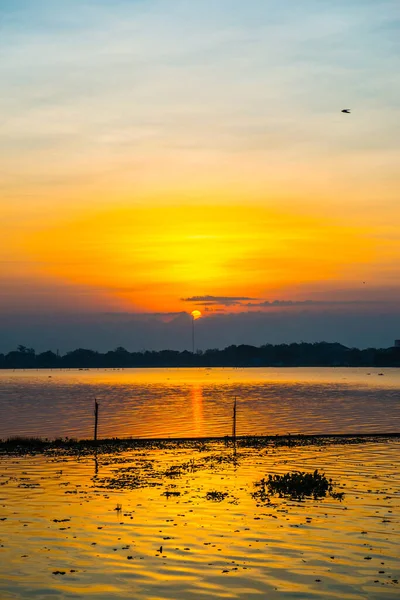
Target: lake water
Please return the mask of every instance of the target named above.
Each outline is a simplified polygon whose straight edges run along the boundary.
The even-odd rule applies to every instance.
[[[205,437],[232,434],[232,403],[237,397],[237,435],[270,435],[292,433],[341,433],[400,432],[400,369],[306,368],[258,368],[254,369],[214,368],[210,369],[165,369],[0,371],[0,438],[18,435],[30,436],[87,438],[93,436],[93,411],[95,397],[100,404],[99,421],[99,437]]]
[[[220,441],[202,445],[141,448],[133,451],[87,455],[0,455],[0,599],[5,600],[82,600],[134,599],[139,600],[256,600],[260,598],[294,600],[397,600],[400,596],[400,501],[399,440],[385,443],[337,444],[324,446],[247,448],[239,446],[236,454]],[[315,469],[333,479],[337,491],[345,493],[342,500],[329,497],[299,501],[273,496],[266,503],[254,497],[255,483],[268,474]]]

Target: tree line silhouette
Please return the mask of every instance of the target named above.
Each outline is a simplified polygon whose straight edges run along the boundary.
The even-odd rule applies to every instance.
[[[232,345],[222,349],[211,349],[195,352],[170,350],[131,352],[122,347],[103,353],[88,349],[79,348],[61,355],[50,350],[37,354],[34,349],[22,346],[6,354],[0,354],[0,369],[70,368],[118,368],[141,367],[258,367],[319,366],[386,367],[400,367],[400,347],[392,347],[384,349],[370,348],[366,349],[350,348],[338,343],[329,343],[325,342],[309,343],[296,343],[275,345],[267,344],[257,347],[250,345]]]

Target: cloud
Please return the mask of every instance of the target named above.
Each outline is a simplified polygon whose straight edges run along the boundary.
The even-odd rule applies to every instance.
[[[219,296],[205,295],[203,296],[194,296],[186,298],[182,298],[183,302],[201,303],[207,311],[213,310],[207,307],[218,306],[239,306],[247,309],[252,307],[261,308],[283,308],[301,306],[322,306],[345,305],[370,304],[375,304],[380,301],[374,300],[313,300],[309,299],[303,300],[267,300],[259,302],[255,302],[256,298],[241,296]]]
[[[273,308],[278,307],[305,306],[323,306],[340,305],[344,305],[367,304],[376,303],[379,301],[371,300],[359,300],[324,300],[320,301],[310,300],[280,300],[266,301],[258,303],[247,303],[246,306],[249,307],[262,307],[266,308],[271,307]]]
[[[122,321],[126,322],[127,320],[134,321],[139,321],[143,322],[156,321],[166,323],[168,323],[175,320],[188,319],[190,318],[187,312],[183,311],[177,312],[152,312],[138,313],[116,312],[111,312],[105,313],[105,317],[118,321]]]
[[[244,301],[258,300],[255,298],[243,296],[219,296],[205,295],[203,296],[194,296],[186,298],[182,298],[182,301],[186,302],[197,303],[201,303],[205,306],[216,305],[232,306],[233,305],[243,305]]]

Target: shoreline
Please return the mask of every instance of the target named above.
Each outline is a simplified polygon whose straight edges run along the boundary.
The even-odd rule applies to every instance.
[[[185,448],[202,449],[208,444],[223,443],[228,447],[237,448],[253,448],[310,446],[349,445],[369,443],[378,443],[384,441],[400,441],[400,432],[373,432],[369,433],[315,434],[274,435],[260,436],[237,436],[236,442],[229,436],[222,437],[174,438],[105,438],[96,440],[90,439],[79,439],[59,438],[51,440],[42,438],[17,436],[0,441],[0,457],[11,454],[15,455],[56,453],[73,454],[114,453],[144,448],[161,449],[167,449],[179,447]]]

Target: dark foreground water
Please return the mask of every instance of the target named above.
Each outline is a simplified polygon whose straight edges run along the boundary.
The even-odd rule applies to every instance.
[[[85,438],[93,436],[93,411],[95,397],[100,404],[99,425],[99,437],[187,437],[222,436],[232,433],[232,402],[237,398],[237,435],[259,435],[295,433],[337,433],[400,432],[400,369],[308,368],[266,368],[248,369],[216,368],[212,369],[165,369],[0,371],[0,438],[18,435],[49,437],[72,437]]]

